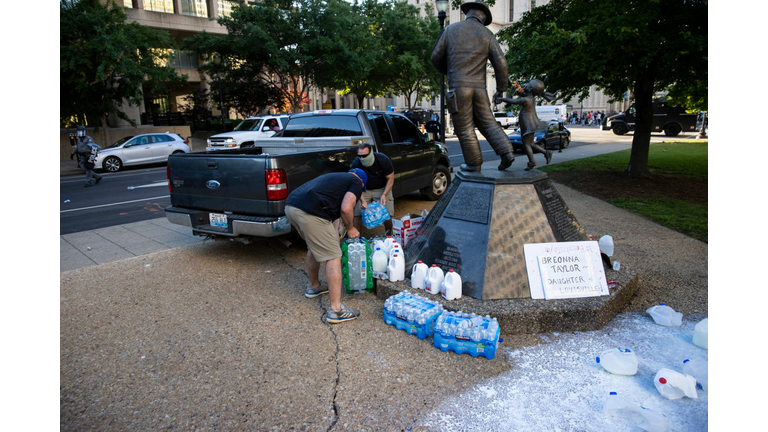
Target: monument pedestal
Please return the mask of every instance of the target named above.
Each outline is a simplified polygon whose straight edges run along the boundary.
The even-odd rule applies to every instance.
[[[527,275],[523,244],[589,240],[546,174],[538,170],[509,169],[505,171],[489,170],[477,172],[458,172],[449,188],[435,205],[422,224],[419,235],[405,246],[407,278],[418,259],[430,266],[435,263],[446,272],[452,268],[462,277],[463,295],[483,300],[531,298]]]

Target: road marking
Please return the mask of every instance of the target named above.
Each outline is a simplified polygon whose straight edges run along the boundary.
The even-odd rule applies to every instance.
[[[163,181],[159,181],[159,183],[150,184],[138,186],[128,186],[127,188],[128,190],[132,190],[140,188],[154,187],[163,186],[168,186],[168,180],[161,180]]]
[[[108,204],[93,206],[74,209],[65,210],[61,210],[60,213],[65,213],[84,210],[99,208],[119,205],[137,202],[166,198],[170,195],[163,195],[165,196],[152,197],[134,200]]]

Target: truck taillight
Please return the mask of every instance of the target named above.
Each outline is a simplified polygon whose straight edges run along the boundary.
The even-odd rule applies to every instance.
[[[282,169],[266,169],[267,200],[282,200],[287,199],[288,195],[287,178],[286,172]]]
[[[170,168],[167,166],[166,172],[167,170],[168,188],[170,193],[172,193],[171,179],[170,176]]]

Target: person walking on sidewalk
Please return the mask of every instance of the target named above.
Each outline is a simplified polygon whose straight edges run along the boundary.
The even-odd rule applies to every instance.
[[[92,138],[86,134],[86,128],[80,124],[77,129],[77,142],[76,151],[79,158],[81,169],[83,169],[86,175],[86,182],[84,187],[89,187],[94,185],[93,179],[95,178],[95,184],[98,184],[102,180],[102,176],[94,172],[96,158],[98,155],[98,148]]]
[[[322,175],[302,185],[290,193],[286,201],[285,211],[287,218],[307,244],[308,250],[305,260],[309,281],[305,294],[306,298],[314,298],[326,293],[330,293],[330,306],[326,311],[326,323],[339,323],[357,318],[361,312],[341,304],[342,286],[342,269],[340,240],[346,231],[347,236],[351,238],[359,237],[359,232],[353,225],[355,206],[366,188],[367,174],[361,169],[357,168],[345,173],[330,173]],[[321,263],[325,263],[327,286],[322,284],[319,279],[319,271]]]
[[[362,211],[368,204],[377,201],[386,208],[390,218],[383,222],[386,234],[391,234],[392,230],[392,217],[394,217],[394,201],[392,190],[395,175],[393,163],[389,157],[382,153],[374,152],[370,144],[361,144],[358,148],[357,152],[358,156],[352,164],[351,168],[361,168],[367,175],[366,189],[355,208],[354,226],[359,231],[362,227]]]

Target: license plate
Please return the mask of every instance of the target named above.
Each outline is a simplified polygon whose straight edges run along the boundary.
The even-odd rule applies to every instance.
[[[227,219],[227,215],[225,214],[209,213],[210,223],[213,226],[227,228],[228,226]]]

